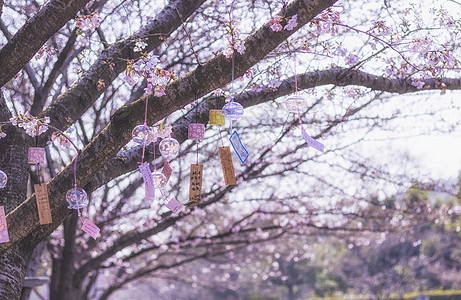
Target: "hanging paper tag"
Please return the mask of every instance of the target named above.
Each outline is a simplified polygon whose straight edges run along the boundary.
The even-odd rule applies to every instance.
[[[226,185],[236,185],[236,179],[233,165],[232,158],[229,146],[225,146],[227,147],[219,147],[219,154],[223,171],[224,180]]]
[[[245,162],[249,155],[248,152],[241,142],[241,141],[236,131],[233,131],[235,132],[231,135],[230,140],[231,143],[242,164]]]
[[[216,110],[212,109],[214,110],[210,110],[209,115],[209,124],[213,125],[217,125],[221,126],[225,125],[225,119],[222,113],[222,110]]]
[[[153,185],[153,179],[151,171],[149,167],[148,163],[145,162],[139,165],[139,169],[143,177],[143,178],[145,185],[145,196],[146,200],[152,200],[155,196],[155,189]]]
[[[9,242],[9,238],[6,219],[4,208],[4,206],[0,206],[0,243],[2,243]]]
[[[86,219],[85,221],[84,219],[81,229],[88,234],[94,239],[95,239],[98,237],[100,230],[100,228],[96,226],[93,222],[88,219]]]
[[[192,202],[199,202],[201,199],[202,181],[203,165],[201,164],[191,164],[190,173],[190,180],[189,201]]]
[[[167,208],[171,210],[171,211],[175,213],[179,213],[184,207],[181,203],[174,198],[172,198],[166,205]]]
[[[320,142],[317,141],[308,135],[304,128],[304,127],[301,126],[301,129],[302,135],[306,142],[308,146],[310,146],[319,151],[323,153],[324,151],[324,145]]]
[[[31,164],[39,164],[37,163],[44,164],[45,162],[45,148],[33,147],[28,149],[28,163]]]
[[[161,172],[166,178],[167,182],[168,182],[173,170],[172,169],[168,162],[168,160],[164,165],[162,169],[162,172]]]
[[[46,184],[35,184],[34,187],[36,197],[36,201],[39,218],[39,222],[42,226],[44,224],[48,224],[52,223],[52,219],[49,201],[48,196],[48,189]]]

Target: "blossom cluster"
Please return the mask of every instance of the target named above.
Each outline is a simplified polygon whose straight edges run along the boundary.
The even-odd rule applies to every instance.
[[[41,58],[46,54],[47,58],[49,58],[53,56],[56,52],[55,48],[50,45],[49,43],[45,43],[37,52],[36,56],[35,54],[35,59],[38,60]]]
[[[231,22],[225,24],[225,27],[226,25],[228,31],[226,35],[226,38],[230,46],[229,48],[224,51],[223,50],[223,55],[227,58],[231,58],[235,50],[236,51],[243,56],[244,52],[245,54],[246,48],[244,44],[244,41],[241,39],[239,26],[239,22],[235,20],[231,20]]]
[[[316,26],[316,31],[318,34],[325,33],[329,33],[333,35],[336,35],[338,31],[336,24],[340,24],[341,23],[340,19],[340,15],[338,11],[334,11],[330,8],[329,8],[324,12],[319,16],[320,17],[314,19],[310,22],[310,26],[312,27]]]
[[[60,146],[66,147],[66,148],[71,146],[71,142],[69,140],[66,136],[59,132],[54,132],[51,137],[51,140],[52,142],[57,141],[59,142]]]
[[[126,68],[124,80],[131,86],[133,86],[138,83],[141,78],[146,78],[147,86],[145,90],[147,94],[153,94],[158,97],[165,95],[165,90],[166,86],[170,80],[176,79],[175,71],[168,71],[161,69],[158,65],[159,61],[158,56],[151,54],[143,54],[142,58],[135,62],[133,61],[129,61]]]
[[[12,125],[22,128],[26,131],[27,134],[33,137],[37,136],[44,132],[48,129],[48,125],[50,121],[49,117],[42,118],[40,119],[33,116],[28,112],[24,114],[19,114],[15,116],[10,118],[10,121]],[[3,132],[2,138],[6,136]]]
[[[103,19],[102,18],[99,14],[98,12],[93,12],[92,14],[86,15],[78,15],[76,25],[79,30],[84,31],[89,30],[93,30],[99,27]]]
[[[282,29],[289,31],[293,30],[298,25],[297,20],[297,14],[294,14],[289,20],[286,18],[277,15],[272,18],[269,23],[272,31],[277,32],[284,30]],[[281,25],[282,21],[287,21],[287,24],[284,26]]]

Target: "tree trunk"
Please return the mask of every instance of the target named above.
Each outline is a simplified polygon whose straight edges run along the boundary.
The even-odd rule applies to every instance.
[[[6,186],[0,190],[0,205],[4,206],[6,214],[20,205],[27,195],[27,186],[29,174],[29,166],[27,160],[28,142],[32,142],[31,138],[27,136],[22,128],[18,128],[11,126],[5,126],[1,129],[8,135],[0,141],[0,169],[9,177]],[[9,300],[20,299],[24,279],[31,255],[36,245],[24,241],[14,245],[6,251],[0,254],[0,300]],[[6,106],[2,91],[0,93],[0,121],[6,121],[12,116]]]

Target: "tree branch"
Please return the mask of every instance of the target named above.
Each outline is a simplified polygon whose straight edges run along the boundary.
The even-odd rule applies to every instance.
[[[89,0],[51,0],[30,19],[26,23],[11,39],[0,51],[0,64],[2,67],[0,70],[0,88],[18,73],[28,62],[49,38],[71,19],[87,4]]]
[[[123,147],[131,138],[131,131],[137,125],[143,122],[146,97],[121,108],[111,117],[111,121],[106,127],[79,155],[79,166],[77,170],[77,185],[84,186],[90,182],[99,169]],[[194,100],[198,93],[203,95],[231,81],[231,71],[232,63],[221,54],[204,65],[168,86],[163,97],[157,98],[153,96],[149,97],[148,122],[155,123]],[[21,240],[25,243],[36,243],[51,233],[63,220],[69,213],[64,197],[67,190],[73,187],[73,167],[74,162],[67,167],[48,183],[50,194],[49,198],[53,219],[53,224],[42,226],[38,225],[38,218],[34,195],[25,201],[12,212],[7,217],[11,243],[0,244],[0,252]],[[236,55],[235,64],[235,75],[240,76],[296,31],[273,32],[268,22],[244,41],[248,51],[243,55]],[[287,16],[298,15],[298,28],[310,21],[320,12],[333,4],[335,0],[318,1],[298,0],[285,7],[280,14]],[[201,91],[197,91],[197,86],[201,87]],[[79,103],[85,100],[78,99]],[[176,219],[171,217],[168,221]]]

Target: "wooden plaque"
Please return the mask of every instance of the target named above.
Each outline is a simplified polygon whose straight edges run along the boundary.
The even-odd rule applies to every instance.
[[[35,184],[34,187],[36,197],[36,201],[39,217],[39,223],[42,225],[46,224],[50,224],[52,223],[52,219],[50,206],[48,196],[48,189],[46,184]]]
[[[225,147],[219,147],[219,154],[223,171],[224,180],[226,185],[235,185],[237,184],[233,165],[232,158],[229,145]]]
[[[192,202],[199,202],[201,199],[202,181],[203,165],[201,164],[191,164],[190,173],[190,180],[189,201]]]

